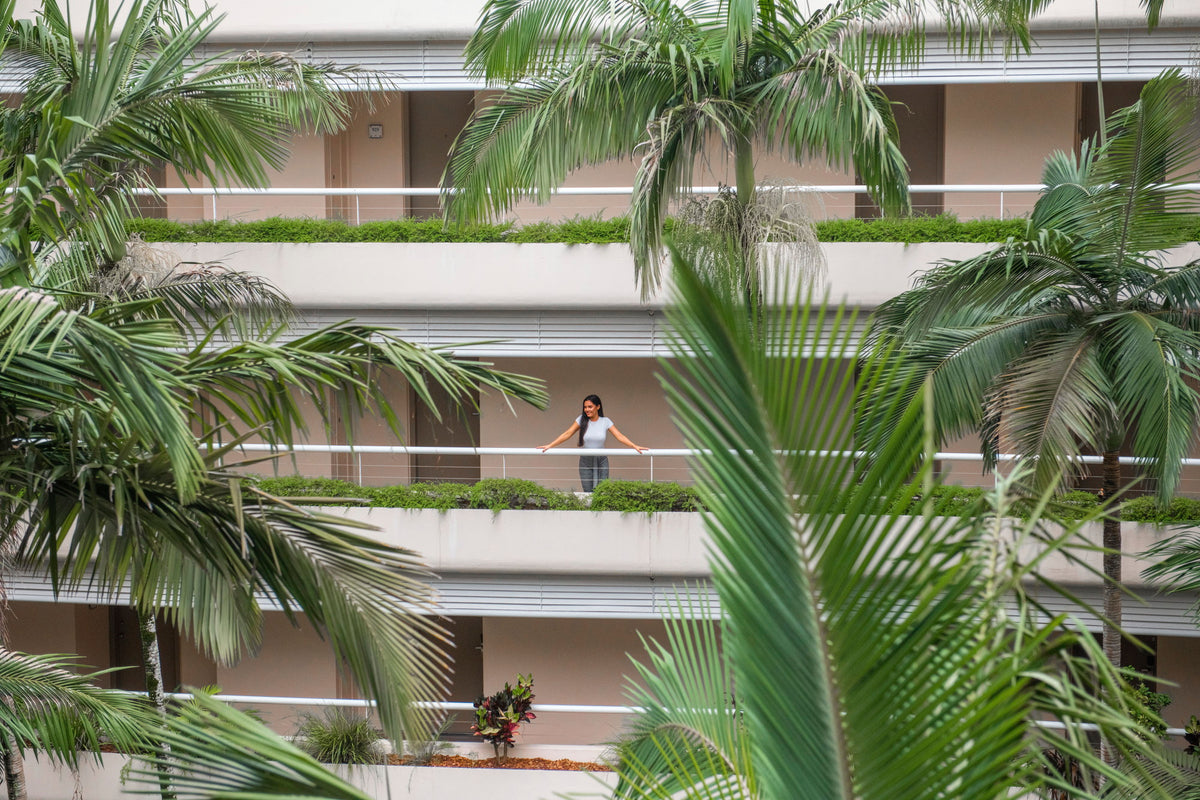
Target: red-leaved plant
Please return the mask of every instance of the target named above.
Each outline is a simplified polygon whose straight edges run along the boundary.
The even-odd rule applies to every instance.
[[[536,716],[531,712],[533,677],[518,674],[516,688],[506,682],[504,689],[490,696],[481,695],[474,703],[476,720],[471,729],[473,733],[494,746],[497,764],[508,756],[508,748],[515,745],[514,739],[521,723],[534,720]]]

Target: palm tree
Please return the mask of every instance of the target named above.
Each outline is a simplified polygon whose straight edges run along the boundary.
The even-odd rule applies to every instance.
[[[73,657],[25,655],[0,648],[0,693],[5,699],[0,705],[0,729],[10,742],[6,746],[7,752],[19,752],[22,747],[31,747],[58,763],[73,767],[79,763],[81,751],[89,751],[98,759],[102,744],[109,744],[124,752],[144,752],[156,746],[153,735],[155,714],[143,699],[125,693],[99,689],[93,684],[99,674],[79,674]],[[25,796],[24,775],[18,772],[6,781],[9,798]]]
[[[216,466],[248,434],[289,445],[303,425],[296,392],[314,395],[326,421],[368,410],[400,428],[375,379],[377,369],[397,370],[426,401],[435,385],[456,397],[481,384],[538,404],[545,400],[538,382],[404,342],[387,329],[344,322],[289,341],[283,327],[230,338],[248,302],[263,313],[255,322],[275,321],[286,304],[274,291],[239,276],[199,282],[190,276],[147,287],[124,279],[124,220],[150,161],[164,159],[185,174],[260,183],[266,166],[281,164],[288,125],[303,117],[320,127],[338,125],[345,104],[328,83],[332,70],[307,67],[279,54],[196,60],[192,56],[219,20],[209,10],[195,17],[177,0],[141,0],[124,9],[119,26],[104,0],[96,0],[80,43],[55,2],[45,2],[38,21],[14,20],[12,3],[0,3],[0,50],[29,68],[23,101],[0,112],[0,173],[9,190],[0,201],[0,283],[0,391],[0,431],[6,446],[0,460],[0,512],[18,562],[45,571],[56,589],[86,581],[101,590],[127,589],[143,621],[162,609],[217,659],[229,660],[255,648],[262,624],[256,596],[270,596],[290,615],[304,613],[324,633],[365,692],[379,701],[383,725],[393,737],[423,722],[409,702],[437,696],[444,679],[443,633],[431,617],[412,612],[430,607],[427,574],[414,554],[380,545],[337,518],[307,513],[243,487],[240,476]]]
[[[808,15],[795,0],[489,0],[465,52],[468,66],[491,82],[507,87],[502,97],[479,108],[454,144],[442,185],[449,218],[473,219],[504,212],[524,196],[544,202],[574,168],[641,153],[631,204],[631,241],[639,283],[646,294],[660,284],[661,230],[671,204],[691,190],[694,165],[716,141],[733,157],[735,185],[724,197],[731,222],[725,237],[742,252],[743,279],[753,294],[759,284],[759,226],[754,224],[756,147],[777,152],[798,163],[815,157],[842,169],[853,168],[886,211],[907,210],[907,168],[896,141],[895,123],[888,100],[871,80],[883,70],[918,59],[924,42],[921,6],[885,0],[837,0]],[[997,23],[1027,43],[1026,20],[1045,0],[966,2],[941,0],[930,7],[945,17],[951,36],[968,50],[980,43],[972,35]]]
[[[988,466],[993,466],[998,448],[1010,449],[1036,464],[1032,479],[1038,487],[1058,486],[1083,469],[1075,457],[1086,448],[1103,456],[1103,493],[1110,500],[1124,488],[1118,456],[1129,444],[1164,501],[1175,489],[1200,416],[1200,398],[1191,382],[1200,370],[1200,264],[1169,266],[1164,252],[1186,240],[1196,195],[1176,187],[1193,177],[1200,147],[1188,127],[1197,108],[1179,72],[1169,72],[1147,84],[1137,103],[1110,116],[1107,143],[1099,148],[1086,142],[1078,157],[1056,152],[1047,161],[1043,181],[1047,186],[1032,212],[1024,235],[969,260],[941,264],[918,279],[915,287],[880,307],[873,326],[875,341],[902,347],[915,371],[931,384],[935,400],[934,429],[938,443],[972,430],[981,433]],[[1121,613],[1119,509],[1104,522],[1105,617],[1104,646],[1110,659],[1119,662]]]
[[[652,644],[631,701],[648,709],[619,750],[617,797],[827,798],[998,798],[1063,784],[1046,766],[1043,746],[1058,747],[1119,786],[1129,780],[1099,761],[1076,722],[1093,721],[1130,758],[1145,751],[1121,677],[1086,630],[1040,609],[1022,584],[1038,577],[1038,562],[1024,563],[1017,551],[1072,554],[1076,535],[1038,522],[1049,495],[1040,499],[1030,522],[1012,528],[1006,504],[974,517],[900,517],[890,510],[922,484],[931,484],[924,396],[895,394],[883,401],[901,422],[867,439],[855,438],[853,413],[829,414],[829,409],[848,409],[876,383],[895,381],[898,368],[884,359],[860,360],[853,318],[838,311],[787,303],[762,315],[768,336],[752,329],[760,322],[682,267],[675,271],[680,305],[672,311],[676,355],[665,381],[688,445],[701,451],[695,464],[712,543],[713,582],[720,602],[721,642],[712,622],[683,620],[668,624],[668,641]],[[1037,726],[1036,718],[1067,722],[1062,734]],[[828,450],[871,452],[871,458],[830,457]],[[865,364],[855,384],[855,361]],[[819,346],[828,356],[809,356]]]
[[[201,57],[207,38],[222,20],[210,7],[194,15],[182,0],[136,0],[115,10],[107,0],[93,0],[79,41],[58,0],[43,0],[37,19],[16,19],[13,0],[0,1],[0,51],[21,72],[23,93],[18,104],[0,109],[0,178],[8,192],[0,205],[0,281],[5,285],[34,281],[37,265],[65,255],[64,242],[85,240],[102,266],[115,264],[124,255],[125,231],[135,188],[153,189],[147,174],[153,164],[166,162],[186,182],[202,175],[216,185],[233,182],[265,186],[268,168],[281,168],[288,154],[285,142],[294,126],[329,132],[344,125],[349,108],[332,79],[379,85],[371,76],[323,65],[309,65],[281,53],[220,54]]]

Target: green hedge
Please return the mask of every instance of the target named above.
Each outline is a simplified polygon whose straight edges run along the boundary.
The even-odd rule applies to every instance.
[[[590,509],[598,511],[644,512],[648,513],[693,511],[701,509],[702,505],[694,489],[671,482],[662,483],[616,480],[605,480],[597,485],[592,495]]]
[[[367,505],[386,508],[457,509],[530,509],[581,510],[590,506],[573,493],[545,488],[529,480],[488,478],[473,485],[449,483],[421,483],[381,487],[365,487],[346,481],[324,478],[286,477],[253,477],[252,482],[264,492],[307,505]],[[693,511],[703,508],[695,489],[674,483],[609,480],[599,483],[591,497],[590,510],[651,513]],[[1139,497],[1123,503],[1122,510],[1123,521],[1163,525],[1200,524],[1200,499],[1174,498],[1166,508],[1160,507],[1154,497]],[[982,512],[985,489],[947,485],[935,487],[933,494],[934,514],[960,517]],[[1098,497],[1087,491],[1071,491],[1055,499],[1050,512],[1062,519],[1079,519],[1095,512],[1099,505]],[[921,513],[925,499],[916,486],[909,495],[891,509],[896,513]]]
[[[482,224],[445,227],[441,220],[408,219],[367,222],[356,226],[333,220],[278,218],[249,222],[215,221],[188,224],[158,219],[135,219],[128,222],[127,230],[153,242],[272,242],[295,243],[337,242],[482,242],[600,244],[629,242],[629,219],[622,217],[604,220],[593,217],[580,217],[556,223],[542,222],[516,227],[510,224]],[[1022,233],[1025,221],[1018,219],[1001,220],[991,219],[960,221],[951,214],[935,216],[876,220],[831,220],[817,223],[818,238],[825,242],[999,242]],[[1185,225],[1185,237],[1200,241],[1200,223],[1190,222]]]

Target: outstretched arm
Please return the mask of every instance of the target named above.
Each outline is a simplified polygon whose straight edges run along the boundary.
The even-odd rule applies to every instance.
[[[640,446],[634,443],[627,437],[619,431],[615,425],[609,427],[609,432],[621,443],[641,453],[646,451],[650,448]]]
[[[579,422],[574,422],[570,427],[550,443],[539,446],[539,450],[545,451],[556,446],[565,441],[580,428]]]

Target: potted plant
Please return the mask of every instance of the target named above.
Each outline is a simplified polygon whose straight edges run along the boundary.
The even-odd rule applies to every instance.
[[[490,696],[481,695],[474,703],[476,719],[471,732],[493,745],[497,764],[507,757],[509,748],[515,745],[514,739],[521,723],[534,720],[536,716],[531,712],[533,677],[518,674],[516,688],[506,682],[503,689]]]

